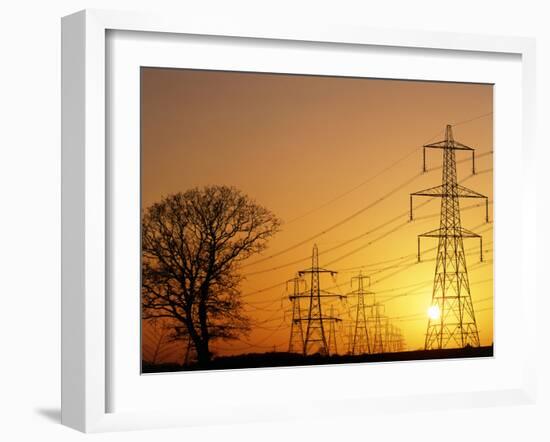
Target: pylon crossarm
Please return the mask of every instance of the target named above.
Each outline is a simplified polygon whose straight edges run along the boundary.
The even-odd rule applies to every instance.
[[[458,184],[457,187],[458,196],[461,198],[485,198],[486,218],[486,222],[489,222],[489,200],[487,196],[477,192]]]
[[[460,229],[460,234],[462,237],[469,238],[481,238],[481,235],[477,234],[476,233],[462,227]]]
[[[446,136],[445,140],[433,143],[427,144],[423,146],[423,172],[427,172],[426,165],[426,148],[442,149],[449,150],[456,150],[471,151],[472,155],[472,174],[476,174],[475,167],[475,150],[471,147],[454,140],[452,134],[452,130],[450,125],[448,125],[446,131]]]
[[[340,297],[344,297],[346,296],[340,293],[332,292],[325,290],[321,289],[320,291],[321,295],[329,296]]]
[[[453,140],[451,144],[447,140],[443,140],[438,142],[423,145],[424,148],[444,149],[461,150],[473,151],[476,150],[469,146],[463,144],[459,142]]]
[[[371,295],[376,293],[374,291],[366,290],[355,290],[350,292],[348,292],[347,295],[348,296],[367,295]]]
[[[418,262],[421,262],[420,242],[420,238],[423,237],[431,237],[429,238],[439,237],[443,236],[440,229],[439,228],[434,230],[418,235],[417,242],[417,258]]]
[[[452,196],[448,194],[443,191],[443,185],[439,186],[436,186],[416,192],[410,194],[409,205],[409,220],[412,221],[413,219],[413,196],[427,196],[433,198],[439,197],[440,198]],[[484,195],[466,187],[457,184],[456,191],[457,189],[457,197],[462,198],[485,198],[485,222],[489,222],[489,198]]]
[[[427,172],[426,163],[426,148],[439,149],[448,149],[455,150],[472,151],[473,171],[475,175],[475,149],[458,142],[452,141],[449,145],[449,142],[445,140],[437,142],[428,144],[422,146],[423,148],[423,173]]]
[[[459,150],[467,150],[474,151],[475,149],[471,147],[461,143],[457,141],[454,141],[453,144],[453,148]]]
[[[483,262],[483,243],[482,241],[483,239],[481,235],[475,233],[463,228],[461,228],[461,236],[464,238],[479,238],[480,244],[480,262]]]
[[[346,298],[346,296],[344,295],[333,293],[320,293],[319,295],[315,295],[315,297],[319,297],[334,298],[336,297],[341,298]],[[311,298],[311,294],[307,293],[303,293],[305,294],[292,295],[292,298]]]
[[[444,191],[443,185],[436,186],[419,191],[409,194],[412,196],[444,197],[453,196],[449,194]],[[457,196],[461,198],[487,198],[487,196],[477,192],[458,184],[456,187]]]
[[[301,270],[298,272],[299,276],[303,276],[304,274],[313,273],[329,273],[333,276],[337,274],[337,272],[320,268],[319,269],[313,268],[308,268],[310,269]]]
[[[432,237],[430,238],[445,236],[442,232],[440,228],[438,228],[431,231],[426,232],[419,235],[417,236],[422,237]]]
[[[469,235],[463,235],[459,234],[455,235],[451,235],[443,234],[439,235],[435,234],[431,235],[427,234],[422,235],[418,235],[418,260],[420,263],[420,238],[479,238],[481,241],[482,239],[481,235],[478,235],[474,233],[475,234]]]
[[[437,185],[439,186],[436,186],[419,191],[412,193],[411,192],[411,196],[422,196],[439,197],[444,195],[443,186],[441,185]]]
[[[484,195],[459,184],[458,183],[456,188],[458,194],[457,196],[461,198],[486,198],[488,197]]]
[[[444,196],[443,185],[438,185],[440,186],[436,186],[416,192],[410,194],[410,221],[414,220],[413,219],[413,196],[421,196],[436,197],[440,197]]]

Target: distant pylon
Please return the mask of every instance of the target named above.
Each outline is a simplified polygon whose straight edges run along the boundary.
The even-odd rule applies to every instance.
[[[364,280],[367,280],[370,287],[370,277],[360,274],[350,280],[353,288],[354,281],[357,281],[357,290],[351,292],[349,295],[356,296],[357,300],[353,329],[351,337],[351,343],[350,354],[358,354],[371,353],[371,349],[369,333],[368,318],[366,308],[365,297],[374,293],[364,289]]]
[[[329,311],[329,327],[327,347],[327,354],[336,354],[338,353],[336,337],[336,328],[335,324],[341,320],[335,316],[334,307],[332,304]]]
[[[347,341],[347,354],[352,354],[353,336],[353,326],[350,322],[348,325],[348,329],[346,337]]]
[[[404,350],[404,346],[405,346],[404,340],[401,329],[398,327],[394,327],[395,335],[394,333],[393,344],[393,351],[396,352],[400,352]]]
[[[459,198],[484,198],[486,202],[486,219],[488,223],[488,197],[458,184],[457,178],[455,150],[470,151],[472,154],[472,173],[475,173],[475,156],[474,149],[454,140],[451,125],[446,125],[445,140],[424,146],[424,172],[426,169],[425,148],[443,149],[443,168],[441,185],[413,193],[410,198],[410,217],[412,221],[412,196],[441,197],[440,228],[418,235],[418,258],[420,262],[420,237],[439,238],[431,305],[425,341],[425,349],[435,349],[471,346],[479,347],[480,341],[471,296],[463,242],[463,238],[480,238],[480,257],[482,261],[482,236],[461,227]]]
[[[371,349],[372,353],[382,353],[385,351],[384,344],[384,340],[382,323],[382,319],[383,313],[380,313],[385,311],[385,307],[381,304],[374,298],[372,304],[367,305],[368,309],[369,308],[372,326],[371,325],[372,334],[372,338]]]
[[[288,296],[292,304],[292,317],[288,353],[303,352],[304,340],[304,336],[302,324],[302,316],[300,300],[304,296],[300,286],[305,284],[304,279],[297,276],[287,282],[287,291],[289,284],[292,284],[292,294]]]
[[[341,300],[346,297],[342,295],[321,290],[320,279],[320,274],[325,273],[335,276],[337,272],[321,268],[319,266],[317,245],[315,243],[312,253],[312,263],[311,268],[299,271],[297,276],[302,277],[307,274],[311,275],[311,280],[309,290],[309,295],[298,295],[301,297],[307,297],[309,304],[307,308],[307,317],[299,319],[306,323],[304,338],[303,355],[310,354],[315,347],[318,352],[325,354],[330,354],[327,337],[325,330],[325,324],[329,322],[338,322],[342,319],[323,315],[323,311],[322,298],[333,298],[336,297]]]
[[[384,352],[391,352],[392,350],[392,340],[391,342],[392,327],[388,319],[386,318],[384,322],[384,335],[383,342],[384,342],[383,346]]]

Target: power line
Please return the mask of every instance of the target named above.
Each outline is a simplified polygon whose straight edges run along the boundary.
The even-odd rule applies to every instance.
[[[420,313],[422,314],[417,314],[413,317],[403,319],[399,319],[393,318],[395,320],[401,322],[405,322],[421,320],[425,320],[426,318],[426,313]],[[493,307],[485,307],[487,308],[479,309],[477,310],[478,314],[480,312],[486,311],[493,310]],[[476,302],[473,303],[476,304]]]
[[[324,255],[347,245],[373,233],[403,217],[405,214],[401,214],[387,222],[383,223],[372,229],[357,236],[347,240],[337,245],[319,252],[319,255]],[[250,276],[278,270],[297,264],[310,258],[306,256],[277,266],[248,273],[242,276]],[[362,248],[369,246],[383,239],[390,234],[407,225],[410,221],[407,221],[402,224],[391,231],[384,234],[370,241],[367,245],[363,245]],[[329,263],[330,264],[346,257],[346,256],[337,259]],[[426,219],[430,218],[432,216],[427,216]],[[421,207],[422,204],[417,207]],[[353,252],[349,254],[356,253]]]
[[[385,302],[389,302],[399,298],[410,296],[415,296],[421,293],[415,293],[417,292],[424,289],[430,287],[425,284],[409,292],[391,296],[390,298],[385,299]],[[488,261],[477,267],[473,270],[477,270],[492,263],[492,261]],[[486,280],[478,281],[471,284],[470,285],[480,284],[485,282],[492,281],[492,279],[488,279]]]
[[[400,263],[398,264],[394,264],[394,265],[381,268],[369,271],[369,275],[372,277],[374,275],[390,270],[402,267],[407,265],[407,263]],[[466,254],[467,256],[477,254],[479,253],[479,249],[475,247],[475,252]],[[433,259],[424,260],[421,262],[431,262],[436,261],[436,258],[431,258]],[[484,253],[493,251],[491,250],[493,249],[484,249],[483,251]],[[489,244],[485,244],[486,246]],[[417,258],[415,261],[417,262]]]
[[[416,260],[409,265],[408,265],[404,268],[400,269],[393,273],[389,275],[387,275],[374,281],[373,284],[374,285],[385,280],[390,278],[408,269],[413,266],[418,264],[418,260]],[[429,249],[426,250],[428,251],[432,251],[437,249],[437,246]],[[473,229],[475,229],[479,227],[479,226],[475,228]],[[484,233],[483,231],[479,233]]]
[[[330,226],[322,231],[284,249],[259,260],[241,266],[241,269],[264,262],[286,253],[308,243],[323,235],[330,232],[353,219],[368,210],[374,207],[411,183],[421,175],[420,172],[376,200],[340,221]]]
[[[408,210],[391,219],[373,228],[368,231],[342,242],[337,245],[319,252],[319,255],[323,255],[331,252],[360,239],[377,231],[408,215]],[[309,259],[309,255],[277,266],[248,273],[242,276],[249,276],[273,271],[294,265]],[[433,214],[425,215],[421,217],[417,217],[416,220],[427,220],[439,216],[438,212]],[[362,266],[358,266],[345,269],[338,272],[344,272],[348,270],[355,270],[361,268],[374,266],[372,264]],[[465,211],[481,207],[483,204],[476,204],[464,208],[461,210]],[[369,242],[369,245],[384,238],[386,234],[385,234]],[[427,201],[417,205],[416,208],[420,208],[431,201]],[[402,228],[410,223],[407,221],[401,225]],[[386,261],[389,262],[401,259],[400,257]],[[397,228],[395,230],[387,233],[393,233]],[[340,257],[339,260],[344,257]]]
[[[284,254],[301,246],[331,231],[347,222],[366,211],[372,208],[415,180],[420,174],[414,176],[374,202],[368,205],[341,221],[318,233],[287,248],[255,261],[241,266],[241,269],[267,261]],[[324,250],[321,254],[325,254],[344,246],[369,234],[397,220],[403,216],[401,214],[371,230],[359,235],[331,248]],[[303,262],[310,258],[308,255],[291,262],[267,269],[247,273],[242,276],[250,276],[276,270]],[[430,202],[429,201],[420,204],[415,208],[419,208]],[[494,153],[492,151],[479,155],[478,157]],[[472,175],[465,178],[462,182],[476,175]],[[478,173],[484,173],[493,169],[489,169]],[[428,172],[439,169],[437,168],[432,168]]]
[[[344,269],[338,270],[339,273],[344,271],[362,268],[367,268],[374,265],[384,264],[389,262],[400,261],[415,257],[416,257],[416,254],[403,255],[405,256],[378,262],[369,265],[353,267],[348,268]],[[273,285],[241,295],[241,298],[249,297],[250,296],[274,289],[275,288],[285,286],[287,281],[284,281]],[[296,263],[297,262],[292,262],[273,268],[267,269],[261,272],[273,271],[282,268],[287,267]],[[277,302],[280,300],[274,300],[251,302],[252,303],[262,304],[267,302],[272,303]],[[382,227],[388,224],[388,221],[371,230],[370,232],[377,230]],[[473,205],[463,209],[465,210],[478,207],[480,205]],[[482,231],[481,234],[492,229],[492,225],[489,228]],[[434,247],[426,250],[428,252],[437,249]],[[340,260],[348,256],[345,255],[336,259]],[[335,249],[339,247],[335,247],[326,250],[328,251]],[[417,206],[418,208],[427,203],[423,203]],[[382,238],[380,237],[372,241],[377,241]],[[366,245],[361,246],[366,249],[367,245]],[[320,252],[319,255],[321,255],[326,252]],[[357,248],[354,252],[359,251]],[[397,216],[394,220],[399,218]],[[478,228],[484,224],[476,227]],[[303,261],[302,258],[299,262]],[[375,281],[380,282],[381,280]],[[335,286],[330,288],[335,288]],[[398,216],[401,217],[402,215]]]
[[[409,152],[405,155],[391,164],[374,175],[368,178],[362,182],[350,189],[344,192],[324,203],[309,211],[290,220],[285,223],[286,225],[290,224],[307,216],[333,203],[346,196],[369,183],[413,155],[420,148],[416,146],[416,148]]]
[[[327,263],[327,265],[333,264],[354,254],[359,252],[368,247],[374,243],[394,233],[401,228],[406,227],[404,226],[410,225],[408,221],[401,224],[380,236],[345,254]],[[428,215],[418,219],[426,220],[439,215],[435,214],[433,215]],[[474,208],[480,205],[474,205],[469,208]]]
[[[286,280],[275,284],[271,286],[267,287],[243,294],[239,297],[244,298],[251,296],[271,290],[275,288],[284,286],[286,284]],[[262,302],[257,302],[260,303]]]
[[[394,222],[409,212],[405,212],[372,229],[331,248],[325,250],[319,254],[325,254],[344,246],[378,230],[383,227]],[[398,230],[400,226],[388,232],[351,252],[330,262],[329,264],[339,261],[359,251],[384,238],[390,234]],[[309,257],[304,257],[294,261],[278,266],[246,274],[246,276],[273,271],[299,263],[309,259]],[[271,286],[260,289],[241,295],[242,298],[247,297],[277,288],[285,285],[286,281]],[[341,270],[343,271],[368,267],[378,264],[388,262],[398,261],[412,255],[405,255],[402,257],[396,258],[369,265],[353,267]],[[291,248],[289,248],[282,251],[251,264],[255,264],[284,253]],[[467,207],[461,210],[468,210],[481,206],[478,204]],[[429,203],[431,199],[423,203],[417,205],[416,208],[419,208]],[[492,168],[478,172],[476,175],[492,171]],[[428,215],[418,218],[423,220],[437,215]],[[463,182],[471,178],[475,175],[471,175],[460,181]],[[492,154],[493,151],[485,153],[485,155]],[[407,223],[403,223],[400,227],[404,227]],[[263,303],[263,301],[259,301],[258,304]],[[389,193],[393,193],[395,190]]]
[[[240,341],[248,345],[247,346],[238,348],[232,347],[231,350],[240,351],[252,348],[272,348],[273,346],[274,345],[264,346],[260,344],[262,344],[269,339],[275,335],[278,331],[282,330],[284,323],[284,319],[274,331],[268,335],[256,343],[256,344],[248,342],[241,338],[236,337],[238,338],[236,339]]]
[[[324,250],[318,254],[323,255],[331,252],[360,239],[371,234],[404,217],[409,213],[407,211],[367,231],[327,249]],[[309,256],[305,256],[289,262],[269,268],[247,273],[242,276],[250,276],[282,269],[283,268],[303,262],[311,258]],[[429,203],[429,201],[417,205],[416,208],[419,208]],[[378,241],[378,239],[372,241]]]
[[[493,115],[493,112],[489,112],[472,118],[467,120],[461,121],[460,122],[451,124],[451,126],[455,127],[464,124],[469,123],[474,121],[488,116]]]

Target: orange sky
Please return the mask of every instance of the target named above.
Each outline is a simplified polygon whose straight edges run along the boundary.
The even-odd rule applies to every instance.
[[[173,69],[143,68],[141,89],[142,155],[142,204],[144,208],[166,195],[198,186],[217,184],[234,185],[280,217],[285,223],[264,254],[250,259],[241,272],[248,275],[242,289],[248,313],[259,326],[244,341],[212,344],[217,354],[287,350],[290,324],[288,295],[282,282],[293,277],[296,271],[310,266],[309,258],[314,242],[319,246],[321,266],[340,271],[334,283],[329,277],[321,282],[327,288],[337,284],[342,293],[351,291],[350,280],[361,268],[364,274],[370,275],[379,300],[386,303],[386,313],[403,332],[408,350],[422,347],[427,324],[426,310],[430,306],[435,252],[425,252],[422,263],[414,265],[418,234],[439,227],[439,199],[434,199],[414,212],[419,219],[408,224],[409,193],[441,184],[441,150],[427,151],[429,172],[421,176],[422,144],[443,139],[445,124],[454,124],[455,139],[476,149],[478,175],[471,177],[471,164],[466,161],[458,164],[458,178],[464,185],[493,199],[492,117],[493,89],[491,85],[264,74]],[[483,235],[485,264],[479,265],[478,242],[465,239],[472,294],[482,345],[490,345],[493,339],[492,224],[484,224],[484,207],[462,211],[462,225]],[[336,228],[274,258],[252,264],[318,234],[364,208],[361,213]],[[168,361],[183,359],[175,347],[166,348],[161,359]],[[347,327],[347,313],[354,301],[350,299],[347,304],[335,304]],[[437,240],[423,239],[423,250],[437,246]],[[149,347],[153,332],[145,329],[144,345]],[[461,209],[477,204],[481,201],[461,200]],[[470,155],[457,152],[457,161],[467,160]],[[340,352],[346,349],[344,341],[338,342]],[[416,205],[428,200],[418,198]],[[342,244],[363,234],[361,238]]]

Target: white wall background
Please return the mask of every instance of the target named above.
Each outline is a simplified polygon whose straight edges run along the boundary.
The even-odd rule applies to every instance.
[[[549,356],[540,358],[540,405],[429,413],[419,413],[303,422],[126,433],[85,436],[59,425],[60,351],[60,17],[83,8],[105,8],[129,10],[166,10],[174,14],[194,14],[220,17],[245,16],[251,19],[268,16],[274,21],[346,23],[377,27],[534,36],[538,44],[538,121],[540,146],[544,151],[539,162],[539,234],[541,241],[538,260],[540,277],[549,258],[542,253],[542,244],[548,244],[549,215],[543,201],[547,201],[548,177],[544,162],[550,159],[545,122],[550,121],[549,91],[550,73],[550,15],[545,8],[547,2],[532,0],[515,1],[445,0],[313,1],[284,0],[258,1],[82,0],[11,0],[0,7],[0,217],[0,441],[36,440],[77,441],[89,437],[100,441],[191,440],[342,440],[356,438],[360,440],[464,440],[550,440],[550,430],[545,424],[549,416],[550,388],[545,376],[550,373]],[[534,315],[538,310],[541,352],[549,353],[550,341],[544,313],[549,301],[542,298],[538,306],[533,306]]]

